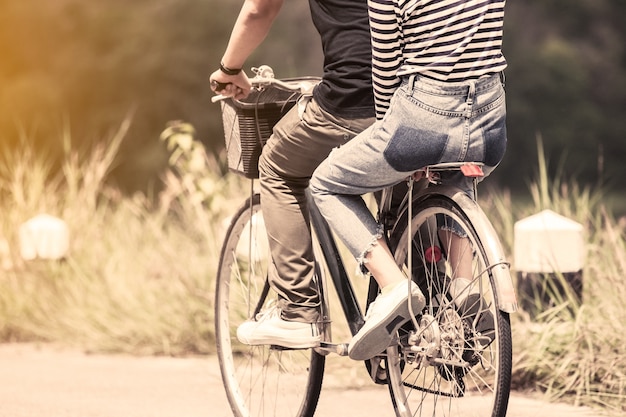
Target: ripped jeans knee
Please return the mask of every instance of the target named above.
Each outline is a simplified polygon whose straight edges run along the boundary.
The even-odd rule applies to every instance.
[[[378,240],[383,237],[383,226],[379,224],[376,234],[372,236],[370,241],[366,247],[359,255],[356,259],[357,263],[357,272],[365,276],[369,276],[370,273],[366,265],[368,263],[367,254],[378,244]]]

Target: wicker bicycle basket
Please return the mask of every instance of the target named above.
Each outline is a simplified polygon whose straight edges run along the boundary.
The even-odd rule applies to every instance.
[[[259,90],[252,90],[251,94],[244,100],[225,99],[221,101],[221,106],[228,166],[230,170],[249,178],[258,178],[258,162],[262,148],[272,133],[274,125],[294,106],[301,94],[296,92],[283,90],[271,85]],[[306,79],[288,79],[284,81],[297,81]]]

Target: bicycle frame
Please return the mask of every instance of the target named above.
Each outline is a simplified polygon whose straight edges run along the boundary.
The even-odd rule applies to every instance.
[[[349,279],[335,239],[328,224],[319,211],[316,205],[311,202],[309,205],[309,211],[311,215],[311,223],[321,247],[323,255],[338,296],[352,335],[356,334],[363,324],[364,320],[354,289]],[[328,319],[324,316],[324,320]],[[311,200],[307,194],[310,202]]]
[[[487,252],[486,256],[489,261],[489,267],[494,276],[498,304],[498,308],[502,311],[508,313],[513,313],[517,311],[517,302],[514,287],[509,268],[510,264],[506,259],[504,252],[499,241],[495,240],[487,240],[482,242]],[[486,233],[486,236],[497,236],[493,227],[475,201],[468,197],[464,192],[457,188],[445,185],[432,185],[421,190],[413,196],[412,201],[414,203],[431,195],[443,195],[454,201],[466,213],[470,213],[478,222],[473,225],[478,230],[485,230],[492,233]],[[408,204],[406,200],[399,211],[399,218],[408,208]]]
[[[322,253],[350,331],[354,336],[365,322],[357,297],[348,275],[336,241],[327,222],[311,199],[307,189],[307,197],[310,201],[309,209],[311,224],[321,248]],[[377,384],[383,384],[387,382],[387,375],[385,370],[380,367],[380,358],[373,358],[365,361],[366,368],[372,381]],[[323,330],[323,334],[329,331],[327,327],[330,323],[329,311],[325,294],[326,289],[323,282],[318,282],[318,288],[320,292],[320,296]],[[333,343],[321,342],[320,347],[315,350],[322,354],[334,353],[346,357],[348,353],[348,343],[339,344]],[[370,278],[368,293],[368,304],[374,299],[378,291],[378,287],[374,279]],[[321,273],[317,275],[321,281]]]
[[[419,288],[426,298],[426,306],[418,312],[411,309],[401,319],[411,318],[394,331],[389,346],[374,357],[363,361],[373,383],[387,385],[397,417],[422,416],[457,417],[467,412],[466,394],[480,403],[470,405],[474,411],[497,417],[506,416],[511,377],[512,347],[509,314],[518,310],[511,274],[496,232],[476,201],[477,177],[482,176],[481,164],[468,162],[430,165],[408,179],[408,189],[402,195],[398,186],[382,190],[378,203],[378,222],[383,225],[385,238],[398,266]],[[268,415],[309,417],[314,414],[321,391],[326,355],[348,356],[349,340],[333,340],[331,319],[329,286],[333,286],[351,335],[356,335],[365,322],[360,299],[344,264],[343,248],[307,191],[308,204],[315,261],[314,278],[319,293],[321,318],[318,324],[322,337],[319,345],[307,349],[284,347],[280,344],[242,342],[237,332],[244,321],[264,320],[276,311],[275,299],[281,297],[269,284],[271,256],[263,223],[261,200],[251,183],[249,200],[237,209],[225,236],[218,267],[215,308],[217,348],[224,385],[234,414],[238,417]],[[275,80],[268,68],[258,68],[252,84],[269,93],[271,87],[303,94],[316,84],[314,79]],[[438,171],[460,170],[468,177],[474,177],[474,196],[468,195],[460,189],[440,184]],[[255,111],[245,113],[237,107],[224,118],[225,132],[239,132],[239,118],[259,124],[260,115],[256,111],[259,100],[251,104]],[[246,140],[261,148],[266,131],[243,131]],[[380,295],[377,282],[370,277],[365,309]],[[262,103],[276,106],[284,101],[284,97],[268,94]],[[254,181],[255,175],[232,166],[228,166]],[[272,120],[267,115],[262,121],[276,123]]]
[[[312,227],[318,239],[327,268],[352,335],[356,334],[364,322],[364,318],[353,287],[348,276],[335,239],[328,224],[306,191],[310,202],[309,207]],[[413,195],[411,186],[399,208],[397,217],[391,213],[392,186],[383,190],[380,203],[379,220],[385,224],[385,231],[390,230],[389,220],[402,217],[409,207],[409,199],[414,203],[431,195],[437,194],[445,196],[457,203],[464,212],[470,213],[481,222],[474,225],[479,230],[491,230],[486,236],[496,236],[493,227],[475,201],[470,198],[458,188],[444,185],[431,185],[422,187]],[[502,247],[498,240],[486,240],[483,244],[487,251],[487,259],[489,259],[489,268],[495,279],[498,308],[504,312],[511,313],[517,311],[517,303],[514,287],[509,268],[510,264],[506,260]],[[344,355],[346,351],[345,345],[323,344],[321,351],[336,353]],[[445,164],[444,169],[450,169],[463,164]],[[372,287],[367,297],[375,298],[375,294],[371,295]],[[327,321],[329,317],[323,317],[323,322]]]

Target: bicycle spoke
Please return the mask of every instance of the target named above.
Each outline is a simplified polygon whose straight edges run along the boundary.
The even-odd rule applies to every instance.
[[[504,417],[507,408],[510,382],[511,354],[510,330],[508,316],[496,308],[497,295],[491,274],[492,268],[485,255],[478,232],[474,228],[471,220],[450,198],[434,195],[416,204],[409,228],[408,215],[398,220],[390,238],[392,250],[397,261],[421,288],[427,299],[427,305],[422,314],[432,316],[434,323],[422,321],[418,330],[410,324],[400,330],[408,335],[400,337],[401,346],[388,349],[388,356],[397,351],[397,360],[388,357],[390,376],[390,392],[395,403],[397,416],[465,417],[471,414]],[[459,276],[467,281],[454,282]],[[493,324],[484,317],[492,317]],[[410,272],[406,265],[412,265]]]
[[[237,341],[236,328],[246,320],[254,317],[277,298],[267,282],[269,262],[267,236],[262,227],[262,216],[259,197],[255,195],[236,214],[227,233],[220,258],[216,291],[216,339],[221,370],[227,396],[235,417],[274,416],[279,417],[312,416],[320,392],[325,359],[310,349],[297,350],[277,349],[270,346],[248,346]]]

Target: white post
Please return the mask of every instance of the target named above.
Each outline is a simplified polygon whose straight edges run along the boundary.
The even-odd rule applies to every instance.
[[[585,249],[582,225],[550,210],[545,210],[539,213],[516,222],[514,229],[514,268],[518,274],[518,291],[521,301],[522,308],[528,311],[540,306],[544,307],[550,304],[551,299],[550,292],[556,292],[562,295],[573,294],[580,302],[582,298],[582,271],[585,260]],[[562,277],[570,288],[566,288],[560,277]]]
[[[67,225],[62,219],[46,214],[42,214],[34,217],[22,224],[19,229],[19,240],[21,257],[25,260],[33,260],[37,258],[44,259],[61,259],[67,256],[69,249],[69,230]]]

